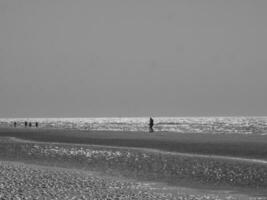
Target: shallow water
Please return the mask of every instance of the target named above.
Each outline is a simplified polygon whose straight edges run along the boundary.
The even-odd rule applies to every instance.
[[[202,133],[225,134],[229,133],[242,134],[258,134],[260,135],[267,134],[267,117],[154,117],[154,131],[162,131],[182,133]],[[91,130],[101,130],[124,131],[148,131],[149,117],[129,118],[120,117],[122,118],[10,118],[0,119],[0,127],[12,127],[14,122],[16,121],[18,127],[24,127],[24,121],[32,122],[32,127],[34,127],[36,122],[38,122],[39,128],[53,128],[68,129]]]

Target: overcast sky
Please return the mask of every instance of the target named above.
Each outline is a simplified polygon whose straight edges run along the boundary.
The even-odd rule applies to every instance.
[[[213,116],[236,115],[267,115],[267,1],[262,0],[118,0],[11,0],[0,0],[0,117],[97,117],[140,116]]]

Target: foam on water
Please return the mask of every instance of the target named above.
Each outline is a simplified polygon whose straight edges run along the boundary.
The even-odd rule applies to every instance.
[[[267,134],[267,117],[154,117],[154,130],[157,131],[176,132],[181,133],[206,133],[223,134],[227,133],[246,134]],[[10,118],[0,119],[0,127],[12,127],[14,122],[16,121],[18,127],[24,127],[24,121],[32,122],[34,127],[34,122],[39,122],[39,128],[50,128],[69,129],[92,130],[102,130],[125,131],[148,131],[149,118],[145,117],[138,118]]]

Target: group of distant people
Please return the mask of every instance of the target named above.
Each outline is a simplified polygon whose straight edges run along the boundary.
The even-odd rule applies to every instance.
[[[34,127],[34,124],[36,128],[37,127],[39,126],[39,123],[37,122],[34,123],[25,121],[24,123],[24,127]],[[15,122],[13,123],[14,127],[17,127],[17,122]]]
[[[34,123],[25,121],[24,123],[24,127],[33,127],[35,124],[35,127],[38,127],[39,125],[39,123],[37,122]],[[154,132],[153,125],[154,127],[154,121],[152,117],[150,117],[149,122],[149,132]],[[17,122],[14,122],[14,127],[17,127]]]

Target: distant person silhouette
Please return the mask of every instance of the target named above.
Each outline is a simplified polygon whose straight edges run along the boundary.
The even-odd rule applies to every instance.
[[[26,120],[24,123],[25,127],[29,126],[28,125],[28,122]]]
[[[35,126],[38,127],[38,122],[37,123],[36,121]]]
[[[16,121],[15,123],[14,121],[14,127],[18,126],[17,125]]]
[[[149,122],[149,132],[153,132],[154,131],[153,128],[154,122],[153,118],[150,117]]]
[[[32,125],[31,121],[30,123],[29,121],[29,127],[33,126]]]

